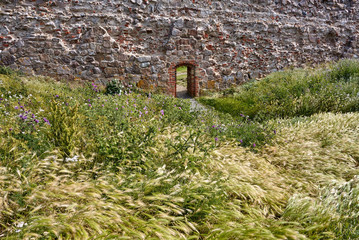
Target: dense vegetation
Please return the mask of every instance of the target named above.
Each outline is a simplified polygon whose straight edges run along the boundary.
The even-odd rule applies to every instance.
[[[350,112],[359,110],[359,60],[342,60],[341,62],[329,64],[312,69],[296,69],[273,73],[259,81],[253,81],[238,88],[225,91],[222,97],[218,98],[204,97],[199,100],[203,103],[215,107],[217,110],[232,114],[234,116],[247,115],[252,118],[259,120],[281,117],[309,116],[315,113],[326,112]]]
[[[310,116],[257,122],[244,115],[235,118],[215,111],[191,112],[189,102],[156,94],[149,95],[132,86],[113,81],[105,89],[93,83],[85,87],[76,84],[54,82],[50,79],[21,76],[7,69],[1,69],[0,82],[0,237],[7,239],[286,239],[359,239],[358,221],[359,175],[359,113],[323,113]],[[348,102],[356,101],[354,95],[348,95]]]

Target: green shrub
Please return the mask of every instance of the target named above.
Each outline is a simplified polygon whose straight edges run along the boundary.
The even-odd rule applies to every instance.
[[[14,70],[9,67],[4,66],[0,66],[0,74],[7,75],[17,75],[22,74],[18,71]]]
[[[106,84],[106,94],[110,94],[112,95],[116,94],[120,94],[124,92],[124,88],[125,88],[123,84],[118,80],[116,79],[114,79],[110,81]]]

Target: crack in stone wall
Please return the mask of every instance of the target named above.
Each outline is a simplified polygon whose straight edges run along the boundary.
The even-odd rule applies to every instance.
[[[200,91],[207,89],[223,89],[246,81],[250,78],[258,78],[271,72],[280,70],[287,66],[302,66],[307,63],[317,63],[344,58],[359,58],[359,0],[229,0],[225,1],[207,0],[108,0],[104,1],[86,0],[1,0],[0,5],[0,65],[5,65],[32,74],[46,75],[59,78],[104,81],[115,78],[151,88],[160,88],[169,93],[173,92],[170,76],[170,67],[177,63],[194,61],[198,66],[196,72]]]

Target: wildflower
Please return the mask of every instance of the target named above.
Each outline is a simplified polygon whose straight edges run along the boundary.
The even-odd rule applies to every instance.
[[[89,104],[87,105],[90,107],[93,105]]]
[[[183,108],[179,107],[179,111],[180,110]]]
[[[49,125],[51,125],[48,119],[44,117],[43,119],[44,121],[45,122]]]
[[[148,114],[148,111],[145,111],[145,114]]]
[[[161,115],[164,115],[164,110],[159,111],[161,112]]]
[[[59,98],[59,95],[54,96],[57,98]]]
[[[72,158],[66,158],[66,161],[71,162],[77,162],[78,160],[78,156],[76,155]]]
[[[243,140],[241,138],[240,143],[243,143]]]
[[[19,107],[17,106],[15,106],[15,109],[19,109]]]
[[[104,107],[104,104],[102,104],[102,107]]]
[[[253,143],[253,147],[256,147],[256,145],[257,144]]]
[[[116,107],[116,110],[118,110],[118,107]]]
[[[35,119],[33,120],[37,123],[39,123],[39,120]]]
[[[218,141],[218,137],[215,137],[215,141],[217,142]]]

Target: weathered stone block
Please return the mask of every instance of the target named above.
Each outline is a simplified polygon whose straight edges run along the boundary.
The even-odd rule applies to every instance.
[[[142,57],[137,57],[137,59],[136,60],[141,63],[146,62],[150,62],[151,60],[151,56],[140,56]]]

